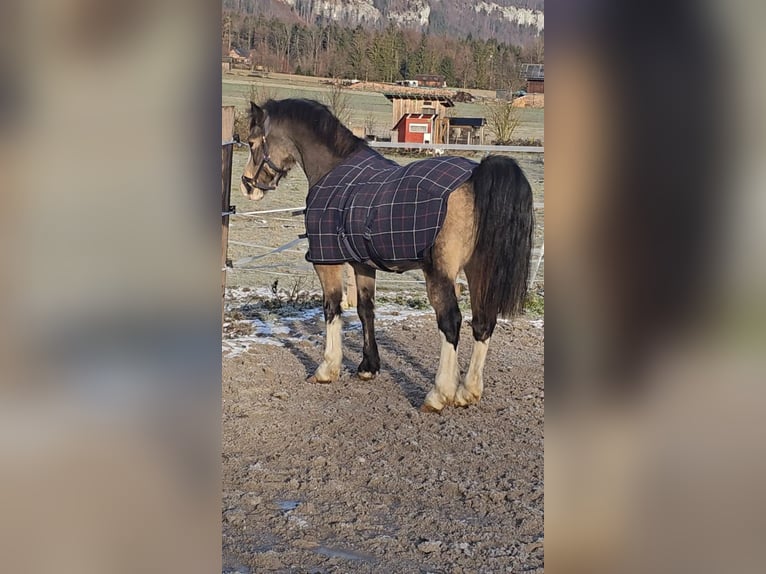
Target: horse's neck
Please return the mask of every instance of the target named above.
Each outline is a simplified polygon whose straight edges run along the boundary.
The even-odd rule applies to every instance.
[[[313,186],[338,165],[342,162],[344,158],[340,158],[325,146],[311,141],[294,140],[294,142],[299,154],[298,160],[308,180],[309,187]]]

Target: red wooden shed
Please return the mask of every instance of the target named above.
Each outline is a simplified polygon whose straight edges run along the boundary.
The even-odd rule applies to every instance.
[[[432,139],[434,114],[410,113],[404,113],[392,130],[398,133],[397,142],[422,143],[433,143]]]

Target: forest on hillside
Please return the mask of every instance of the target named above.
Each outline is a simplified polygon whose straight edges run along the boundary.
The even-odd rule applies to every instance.
[[[289,23],[273,17],[225,11],[222,21],[222,51],[227,54],[231,46],[252,54],[254,64],[279,72],[328,77],[390,82],[410,78],[422,73],[442,74],[451,87],[490,89],[515,89],[522,84],[518,71],[522,62],[544,62],[544,42],[542,36],[533,43],[522,46],[505,44],[494,39],[463,38],[425,33],[415,29],[403,29],[390,25],[384,29],[346,28],[335,23],[319,24]]]

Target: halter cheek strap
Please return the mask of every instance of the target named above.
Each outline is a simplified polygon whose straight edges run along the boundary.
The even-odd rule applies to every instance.
[[[241,180],[249,190],[256,188],[265,191],[270,191],[276,189],[281,178],[288,173],[288,169],[283,169],[276,165],[270,157],[267,141],[265,135],[262,137],[262,147],[263,155],[255,174],[252,178],[242,175]],[[275,174],[272,184],[267,185],[256,182],[264,166],[268,166]]]

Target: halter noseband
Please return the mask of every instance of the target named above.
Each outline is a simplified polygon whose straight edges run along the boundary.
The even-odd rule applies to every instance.
[[[288,170],[283,169],[276,165],[270,157],[265,134],[262,138],[262,149],[263,155],[255,174],[252,178],[242,175],[241,181],[250,192],[254,188],[264,191],[270,191],[276,189],[281,178],[288,173]],[[266,164],[275,174],[272,185],[266,185],[257,182],[258,177],[263,169]]]

